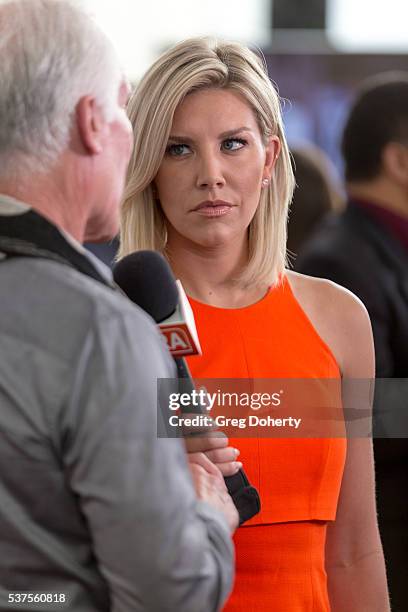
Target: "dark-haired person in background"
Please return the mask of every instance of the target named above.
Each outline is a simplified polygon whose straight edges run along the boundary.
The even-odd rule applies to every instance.
[[[368,309],[374,333],[377,377],[408,378],[408,72],[379,75],[367,81],[361,90],[352,108],[345,127],[342,144],[349,205],[344,213],[324,223],[306,246],[295,266],[299,272],[330,279],[348,288],[360,297]],[[408,609],[406,570],[408,566],[408,449],[407,432],[400,431],[401,439],[376,439],[374,443],[376,462],[379,521],[388,571],[392,608],[394,612],[402,612]]]
[[[331,213],[340,211],[343,207],[343,200],[334,168],[324,151],[315,145],[309,144],[291,148],[292,163],[296,184],[290,208],[288,224],[288,239],[287,246],[289,253],[295,256],[302,252],[302,245],[308,240],[325,216]]]
[[[0,4],[0,528],[0,610],[62,610],[74,612],[184,612],[219,610],[231,587],[233,568],[231,533],[239,520],[218,468],[192,464],[190,474],[181,440],[157,440],[157,377],[173,377],[173,363],[152,320],[114,288],[109,270],[82,248],[83,239],[109,239],[118,232],[119,205],[132,146],[132,130],[125,111],[129,90],[112,45],[90,18],[63,0],[13,0]]]

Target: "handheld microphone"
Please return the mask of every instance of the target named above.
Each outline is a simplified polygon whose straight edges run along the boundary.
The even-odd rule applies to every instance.
[[[192,310],[180,281],[175,280],[164,257],[158,253],[151,251],[139,251],[136,258],[132,255],[125,258],[117,263],[114,269],[114,279],[131,300],[152,316],[166,340],[167,346],[173,357],[182,357],[201,354],[201,350]]]
[[[183,333],[187,335],[190,343],[188,347],[183,349],[197,352],[185,352],[181,354],[202,354],[194,322],[193,313],[180,283],[175,280],[169,265],[165,258],[157,252],[151,251],[138,251],[125,257],[116,264],[113,271],[114,280],[130,300],[147,312],[156,322],[165,335],[170,351],[173,355],[177,368],[178,377],[186,382],[190,391],[194,390],[195,386],[186,363],[179,351],[180,347],[179,342],[186,342]],[[224,477],[229,492],[239,513],[240,524],[248,520],[260,511],[260,501],[258,492],[249,482],[242,468],[238,473],[233,476]],[[173,327],[174,337],[182,340],[174,341],[164,330]]]

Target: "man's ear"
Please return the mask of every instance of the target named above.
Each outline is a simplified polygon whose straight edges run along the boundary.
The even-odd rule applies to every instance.
[[[387,175],[394,181],[403,186],[408,186],[408,147],[406,144],[395,142],[389,142],[385,147],[382,154],[382,159],[383,167]]]
[[[76,108],[76,115],[78,134],[82,144],[87,151],[91,154],[97,155],[103,151],[103,140],[104,130],[106,122],[100,107],[92,96],[84,96],[78,101]]]
[[[266,155],[265,158],[265,162],[263,174],[263,179],[270,179],[276,161],[279,156],[281,149],[281,145],[280,140],[278,136],[270,136],[265,146],[265,151]]]

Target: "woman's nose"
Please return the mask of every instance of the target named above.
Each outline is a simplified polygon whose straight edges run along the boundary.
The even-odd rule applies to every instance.
[[[222,170],[222,166],[220,161],[215,154],[211,153],[206,155],[202,155],[199,161],[197,172],[197,187],[209,189],[216,187],[222,187],[225,183],[224,174]]]

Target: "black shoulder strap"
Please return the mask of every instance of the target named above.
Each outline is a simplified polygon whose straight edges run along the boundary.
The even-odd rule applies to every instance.
[[[0,215],[0,250],[7,258],[14,257],[35,257],[49,259],[72,267],[84,274],[114,289],[114,284],[109,283],[86,256],[82,254],[67,241],[58,229],[38,213],[30,210],[25,213],[17,215]]]

